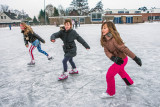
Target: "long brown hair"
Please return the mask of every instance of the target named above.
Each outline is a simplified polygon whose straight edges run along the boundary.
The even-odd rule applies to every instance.
[[[33,31],[31,27],[25,23],[23,22],[19,23],[22,25],[23,25],[24,29],[25,27],[24,31],[24,35],[28,35],[28,34],[30,31],[33,35]]]
[[[110,21],[108,21],[103,23],[102,24],[101,29],[102,31],[103,26],[106,24],[108,28],[110,33],[111,33],[113,37],[119,45],[120,45],[124,44],[123,40],[121,38],[119,33],[118,32],[114,23]],[[101,39],[100,42],[101,42],[101,46],[104,47],[104,42],[106,41],[103,34],[102,33],[101,31]]]

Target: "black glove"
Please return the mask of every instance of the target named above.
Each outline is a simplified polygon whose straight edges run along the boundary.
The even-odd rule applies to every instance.
[[[118,57],[112,56],[110,59],[114,62],[119,65],[123,64],[124,60],[123,62],[122,58]]]
[[[24,33],[24,30],[22,30],[21,33]]]
[[[142,64],[141,59],[136,56],[135,57],[133,60],[140,66],[142,66]]]

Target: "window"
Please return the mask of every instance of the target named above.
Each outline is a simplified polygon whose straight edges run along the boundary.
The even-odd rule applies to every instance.
[[[92,14],[92,19],[96,19],[96,14]]]
[[[153,16],[148,16],[148,20],[153,20]]]
[[[71,19],[75,21],[76,19],[77,18],[73,18]]]
[[[155,20],[160,20],[160,16],[155,16]]]
[[[99,12],[97,15],[97,19],[101,19],[101,15],[102,16]]]
[[[1,19],[3,19],[3,16],[1,16]]]
[[[84,22],[84,18],[80,18],[80,22]]]
[[[98,22],[96,21],[102,21],[102,14],[100,13],[93,13],[91,14],[92,16],[92,21]]]
[[[112,14],[112,11],[106,11],[106,14]]]
[[[124,11],[118,11],[118,13],[124,13]]]
[[[135,13],[141,13],[141,11],[135,11]]]
[[[129,11],[125,11],[125,13],[129,13]]]
[[[4,19],[6,19],[6,16],[4,16]]]

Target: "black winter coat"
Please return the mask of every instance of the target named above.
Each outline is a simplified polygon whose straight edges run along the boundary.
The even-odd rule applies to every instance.
[[[45,43],[45,42],[39,35],[34,32],[33,31],[33,35],[30,31],[27,35],[24,35],[23,31],[22,34],[23,32],[25,45],[29,44],[28,43],[28,42],[32,43],[37,39],[43,43]]]
[[[71,29],[67,31],[63,30],[60,30],[59,32],[52,34],[50,39],[53,40],[57,39],[55,38],[60,38],[63,42],[64,43],[63,48],[65,54],[64,56],[68,57],[72,57],[76,56],[76,54],[77,48],[74,40],[76,39],[79,43],[81,43],[87,50],[87,48],[90,49],[89,45],[86,43],[84,39],[80,36],[79,35],[75,30]]]

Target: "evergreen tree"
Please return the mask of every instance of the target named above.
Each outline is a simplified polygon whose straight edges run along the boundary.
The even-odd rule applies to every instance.
[[[58,11],[56,7],[54,7],[54,16],[59,16],[59,15]]]
[[[85,15],[83,14],[88,13],[89,8],[88,4],[88,0],[73,0],[70,5],[72,6],[72,10],[77,10],[80,15]]]
[[[95,8],[98,12],[102,12],[103,10],[103,6],[102,1],[99,1],[96,6]]]
[[[148,10],[147,7],[143,6],[145,7],[141,7],[137,10],[141,10],[144,11]]]
[[[45,15],[43,10],[41,9],[40,13],[39,14],[38,18],[41,24],[45,24]]]
[[[37,24],[38,22],[37,18],[34,16],[33,21],[34,24]]]
[[[47,12],[46,15],[46,23],[49,24],[49,16]]]
[[[38,18],[41,24],[48,24],[49,22],[49,17],[47,12],[46,15],[44,10],[43,12],[42,8],[39,14]],[[45,19],[45,15],[46,17],[46,22]]]
[[[26,18],[27,21],[31,21],[33,19],[29,17]]]
[[[103,10],[103,5],[102,1],[99,1],[94,8],[91,9],[90,12],[102,12]]]

